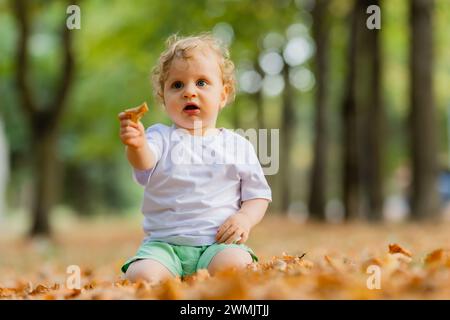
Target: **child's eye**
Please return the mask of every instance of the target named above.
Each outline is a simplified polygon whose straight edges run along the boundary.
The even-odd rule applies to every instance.
[[[181,81],[177,81],[172,84],[172,88],[179,89],[183,87],[183,83]]]
[[[204,80],[198,80],[197,83],[197,85],[201,87],[206,86],[207,82]]]

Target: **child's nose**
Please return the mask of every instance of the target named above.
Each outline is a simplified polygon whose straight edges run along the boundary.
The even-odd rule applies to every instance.
[[[184,94],[184,98],[192,98],[197,96],[196,93],[195,86],[191,85],[186,85],[185,87]]]

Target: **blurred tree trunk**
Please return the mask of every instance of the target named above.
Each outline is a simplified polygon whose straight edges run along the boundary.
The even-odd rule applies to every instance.
[[[432,67],[433,53],[433,39],[432,24],[433,0],[410,0],[411,45],[410,50],[410,68],[411,72],[410,95],[411,100],[410,121],[412,164],[412,178],[411,211],[413,219],[434,218],[438,212],[437,173],[437,151],[435,109],[433,95]]]
[[[291,200],[291,182],[292,178],[291,161],[291,154],[296,123],[296,114],[294,104],[294,92],[289,79],[289,65],[285,63],[282,71],[285,84],[282,97],[282,108],[280,140],[280,157],[281,155],[280,164],[280,172],[281,184],[280,188],[281,194],[281,212],[287,215]]]
[[[68,204],[75,209],[80,216],[85,215],[90,215],[94,209],[94,204],[99,202],[95,200],[98,196],[96,190],[94,181],[88,176],[89,172],[83,164],[77,163],[68,163],[65,167],[63,180],[65,184],[64,193],[64,202]]]
[[[356,219],[359,215],[361,204],[361,181],[360,177],[361,171],[358,150],[358,141],[359,113],[356,106],[355,88],[356,70],[356,49],[358,21],[358,2],[357,0],[351,13],[351,22],[349,43],[348,52],[348,67],[345,94],[343,102],[342,111],[343,143],[342,182],[344,207],[346,219]]]
[[[53,202],[55,179],[56,150],[58,129],[58,124],[64,110],[67,94],[72,83],[74,66],[74,62],[71,47],[71,32],[66,27],[64,19],[62,30],[63,67],[56,91],[54,100],[48,105],[43,107],[38,106],[27,81],[31,74],[29,66],[28,53],[28,48],[30,33],[30,10],[27,6],[27,1],[21,0],[12,1],[16,21],[19,28],[16,59],[16,79],[22,108],[26,115],[31,128],[31,141],[33,156],[34,189],[32,209],[32,224],[29,236],[50,235],[49,215]]]
[[[327,84],[328,78],[328,46],[329,28],[327,14],[329,0],[318,0],[315,5],[313,12],[313,34],[316,46],[315,74],[317,83],[315,97],[316,106],[315,111],[315,134],[312,169],[310,177],[310,190],[308,202],[309,211],[313,218],[317,220],[325,220],[326,193],[327,149],[327,122],[328,100]]]
[[[50,211],[54,202],[55,182],[55,178],[54,171],[56,163],[56,147],[57,141],[55,128],[51,128],[47,127],[39,128],[39,125],[45,124],[45,118],[41,124],[38,116],[32,119],[32,144],[33,164],[34,182],[33,195],[32,214],[33,218],[32,227],[30,231],[30,236],[39,235],[46,235],[50,233],[49,216]]]
[[[351,15],[351,27],[349,43],[349,65],[347,85],[343,108],[344,155],[343,164],[343,182],[344,204],[347,219],[355,219],[366,217],[372,221],[381,220],[383,203],[382,188],[382,164],[381,153],[383,134],[383,112],[381,104],[379,29],[369,30],[366,24],[368,16],[366,10],[371,5],[379,5],[379,0],[359,0],[354,2],[354,6]]]
[[[361,168],[362,172],[361,176],[364,195],[364,209],[367,218],[371,221],[378,221],[382,220],[383,197],[382,186],[382,161],[381,154],[383,135],[384,114],[382,106],[381,96],[380,53],[380,44],[379,40],[380,30],[376,29],[371,30],[366,27],[366,20],[368,16],[365,10],[371,5],[375,5],[379,6],[379,0],[361,0],[357,1],[358,19],[358,30],[356,50],[357,56],[355,89],[357,110],[361,113],[361,127],[360,134],[361,140],[359,143]]]

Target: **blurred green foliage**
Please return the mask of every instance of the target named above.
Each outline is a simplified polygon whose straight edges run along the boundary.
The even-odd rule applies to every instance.
[[[231,54],[239,72],[255,63],[262,49],[264,37],[269,33],[278,34],[286,41],[288,28],[294,24],[303,25],[308,35],[313,22],[310,12],[314,0],[262,0],[150,1],[97,0],[93,1],[80,1],[81,15],[81,30],[76,30],[73,45],[76,61],[76,77],[69,94],[68,107],[61,124],[58,149],[61,175],[60,202],[75,207],[79,213],[89,214],[102,208],[114,212],[137,207],[141,200],[142,189],[133,183],[130,170],[118,134],[117,113],[147,100],[151,111],[142,119],[145,126],[160,122],[168,124],[169,120],[153,96],[150,80],[150,70],[154,66],[168,36],[174,33],[186,35],[207,31],[221,32],[232,29]],[[409,77],[408,66],[409,34],[407,0],[382,1],[382,52],[384,105],[387,109],[389,138],[386,152],[388,164],[384,176],[390,176],[394,170],[408,159],[408,143],[406,137],[406,118],[409,105],[408,86]],[[12,207],[23,205],[24,186],[29,179],[29,133],[14,84],[17,27],[10,8],[10,2],[0,0],[0,117],[4,120],[12,161],[12,171],[9,189],[9,202]],[[30,7],[32,14],[32,35],[29,52],[32,64],[32,73],[29,79],[34,96],[40,105],[45,105],[53,97],[57,76],[61,71],[61,62],[58,33],[67,17],[64,1],[34,1]],[[340,157],[340,110],[347,64],[348,15],[352,0],[332,0],[330,4],[330,114],[330,198],[339,195]],[[437,0],[434,18],[435,34],[435,60],[434,79],[440,129],[440,150],[448,164],[446,118],[450,104],[450,35],[447,28],[450,18],[450,0]],[[293,176],[299,186],[294,191],[294,200],[305,200],[308,189],[307,176],[311,165],[314,100],[314,88],[308,92],[296,91],[299,124],[293,156]],[[255,103],[248,93],[239,92],[235,102],[224,110],[217,125],[234,128],[236,113],[243,128],[255,126],[256,116]],[[265,96],[264,105],[268,128],[279,128],[280,100],[279,96]],[[271,182],[276,194],[277,182],[276,177],[270,177]],[[313,58],[303,64],[310,69]]]

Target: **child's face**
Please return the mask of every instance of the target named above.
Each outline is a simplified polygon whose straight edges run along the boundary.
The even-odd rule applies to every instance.
[[[172,62],[168,72],[168,76],[164,86],[164,91],[163,95],[165,107],[171,119],[178,127],[193,131],[195,121],[197,126],[200,122],[203,129],[215,128],[217,117],[220,110],[225,106],[228,96],[226,87],[223,84],[221,71],[218,62],[218,58],[216,54],[208,49],[194,48],[189,53],[190,57],[186,59],[180,58],[175,58]]]

